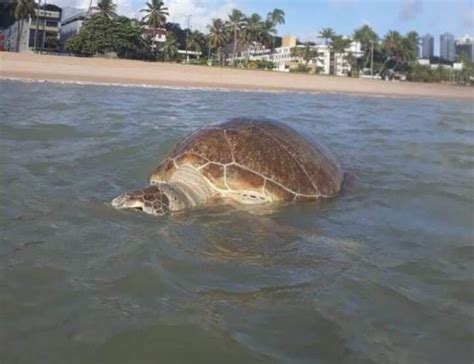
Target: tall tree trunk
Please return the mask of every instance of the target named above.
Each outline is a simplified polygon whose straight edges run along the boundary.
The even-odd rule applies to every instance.
[[[34,52],[37,52],[37,37],[39,25],[39,12],[41,1],[42,0],[39,0],[37,8],[35,10],[35,20],[36,26],[35,24],[34,41]]]
[[[41,53],[43,53],[45,47],[45,43],[46,33],[45,28],[46,20],[44,16],[43,23],[43,33],[42,42]],[[43,14],[45,14],[46,0],[44,0],[43,9]]]
[[[19,19],[18,21],[17,38],[16,51],[19,52],[20,52],[20,47],[21,37],[23,29],[23,19]]]
[[[232,61],[234,67],[235,65],[235,59],[237,44],[237,29],[235,26],[234,31],[234,43],[233,52]]]

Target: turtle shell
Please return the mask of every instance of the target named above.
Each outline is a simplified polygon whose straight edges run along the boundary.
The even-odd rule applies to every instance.
[[[289,201],[297,199],[312,199],[333,196],[340,190],[343,178],[343,173],[332,152],[309,136],[298,132],[285,124],[271,120],[260,120],[237,118],[218,124],[214,124],[199,130],[186,137],[173,148],[160,166],[156,168],[151,177],[152,181],[167,181],[177,169],[185,165],[194,166],[220,193],[244,192],[247,198]]]

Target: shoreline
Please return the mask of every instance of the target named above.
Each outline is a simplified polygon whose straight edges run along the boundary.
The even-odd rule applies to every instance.
[[[0,52],[0,79],[7,79],[19,81],[28,81],[102,85],[109,86],[161,87],[218,90],[219,91],[287,92],[346,94],[361,96],[371,96],[405,98],[411,97],[474,100],[474,88],[443,84],[399,82],[330,76],[298,74],[256,70],[235,69],[231,68],[147,62],[134,60],[91,58]]]

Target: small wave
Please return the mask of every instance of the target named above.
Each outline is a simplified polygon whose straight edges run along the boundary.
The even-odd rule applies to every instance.
[[[348,96],[362,98],[396,99],[405,100],[413,99],[413,96],[375,94],[347,91],[309,91],[284,89],[280,90],[261,88],[238,88],[207,86],[185,86],[163,85],[155,85],[143,83],[138,83],[134,84],[130,83],[106,82],[94,81],[65,80],[45,79],[36,79],[0,76],[0,80],[9,81],[29,83],[48,83],[70,85],[99,86],[114,87],[143,88],[157,89],[180,90],[215,92],[231,92],[254,93],[283,94],[318,95],[325,95]],[[425,98],[422,94],[415,98]]]

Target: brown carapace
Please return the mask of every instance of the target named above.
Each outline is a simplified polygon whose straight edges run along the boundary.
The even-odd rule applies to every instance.
[[[116,198],[112,203],[115,208],[133,208],[157,215],[212,203],[266,204],[281,201],[313,200],[324,197],[334,196],[340,191],[343,180],[343,173],[333,153],[309,135],[301,133],[281,122],[264,119],[235,118],[225,122],[208,126],[197,131],[186,137],[175,146],[164,160],[153,172],[150,178],[151,187],[126,193]]]

